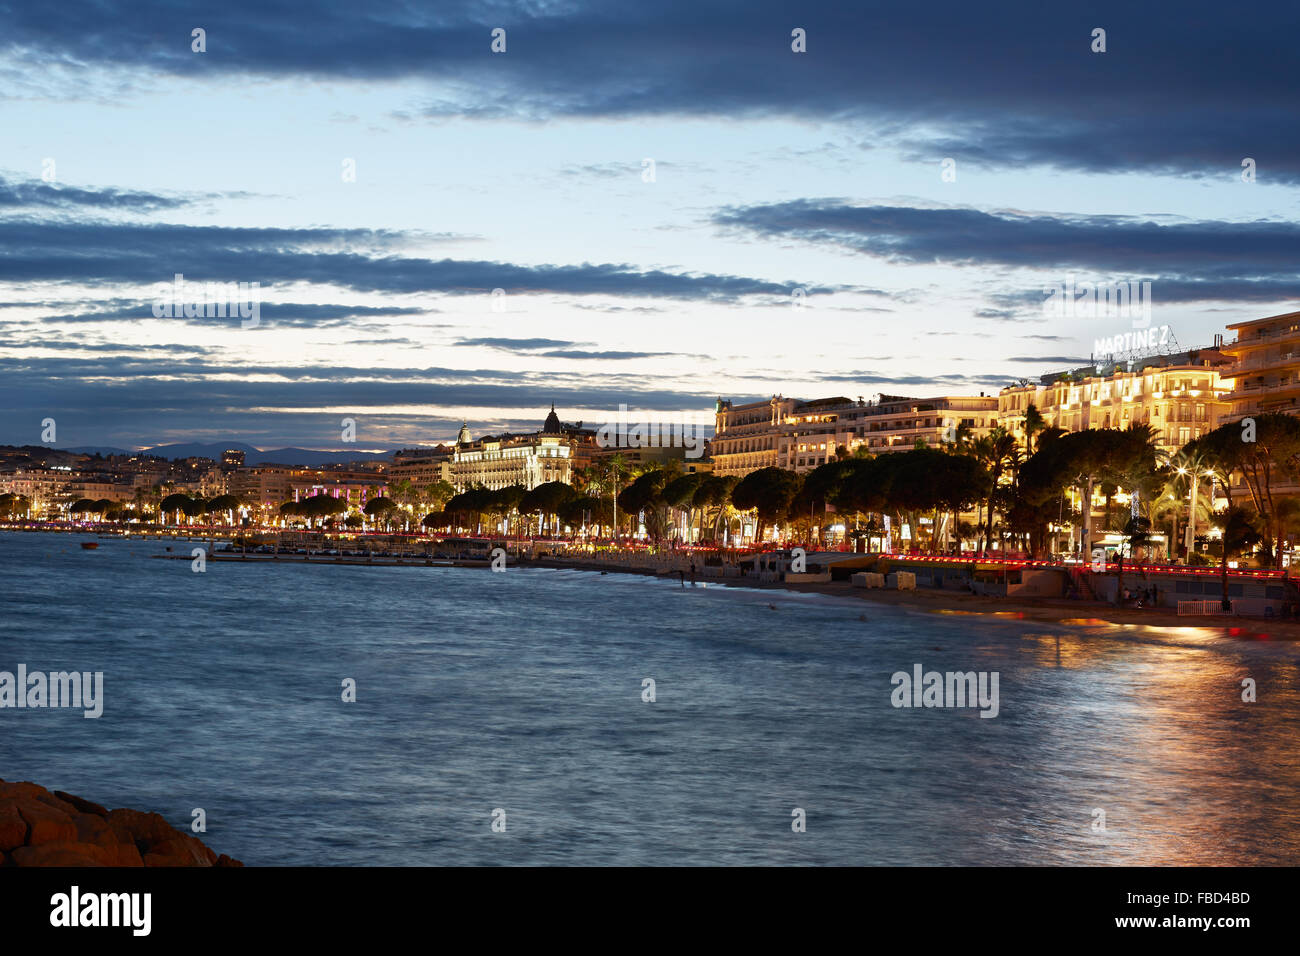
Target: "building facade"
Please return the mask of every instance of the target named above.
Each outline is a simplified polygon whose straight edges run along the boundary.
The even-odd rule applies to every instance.
[[[1228,330],[1237,334],[1235,340],[1222,346],[1222,351],[1233,362],[1225,377],[1232,378],[1232,388],[1225,397],[1230,407],[1224,415],[1225,421],[1235,421],[1250,415],[1264,413],[1300,414],[1300,311],[1260,319],[1229,324]]]
[[[982,395],[976,396],[946,396],[931,398],[881,395],[872,401],[835,397],[804,401],[774,395],[770,401],[738,405],[719,399],[716,407],[715,432],[711,445],[714,473],[737,477],[765,467],[777,467],[803,473],[836,459],[841,450],[850,454],[861,448],[873,454],[912,449],[920,442],[933,447],[954,439],[958,427],[965,425],[972,438],[984,435],[998,424],[998,397]]]
[[[478,485],[493,490],[519,484],[530,490],[541,484],[555,481],[573,484],[575,470],[591,463],[595,447],[595,431],[562,423],[553,407],[541,429],[536,433],[508,434],[472,439],[467,423],[462,426],[449,461],[449,480],[458,493]]]
[[[998,415],[1001,425],[1024,443],[1026,413],[1030,404],[1035,406],[1047,426],[1073,432],[1097,428],[1124,428],[1138,423],[1152,426],[1159,449],[1171,456],[1189,442],[1216,428],[1229,410],[1232,385],[1232,359],[1218,348],[1207,348],[1119,363],[1111,363],[1043,376],[1037,384],[1024,382],[1003,389],[998,398]]]

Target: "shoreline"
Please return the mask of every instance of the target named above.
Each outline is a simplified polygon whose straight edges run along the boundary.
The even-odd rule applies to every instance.
[[[697,584],[758,590],[784,590],[888,605],[920,613],[967,615],[1047,622],[1084,627],[1114,625],[1243,629],[1243,635],[1300,641],[1300,622],[1239,615],[1180,616],[1170,609],[1119,608],[1102,602],[1041,598],[1007,598],[952,591],[921,589],[903,591],[859,588],[846,581],[818,582],[766,582],[744,578],[697,577]],[[675,574],[662,574],[653,569],[629,567],[550,557],[519,563],[519,566],[615,573],[626,573],[663,578],[676,583]]]
[[[1191,627],[1241,631],[1237,636],[1300,641],[1300,621],[1242,615],[1179,615],[1170,608],[1122,608],[1098,601],[1024,597],[1010,598],[928,588],[898,591],[855,587],[848,581],[812,582],[761,581],[754,577],[719,576],[708,574],[697,577],[697,584],[756,590],[780,590],[888,605],[919,613],[975,616],[1036,621],[1082,627],[1117,626]],[[207,557],[216,562],[378,567],[455,567],[489,569],[488,559],[415,556],[362,558],[349,556],[259,555],[215,551]],[[512,567],[627,574],[661,578],[676,584],[676,569],[548,555],[536,558],[514,558],[509,562]],[[159,559],[190,560],[190,554],[161,554],[152,556]],[[143,540],[166,540],[157,536]]]

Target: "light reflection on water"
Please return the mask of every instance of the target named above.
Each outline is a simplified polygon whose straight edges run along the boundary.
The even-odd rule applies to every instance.
[[[940,615],[805,594],[717,587],[681,588],[676,580],[567,571],[275,566],[209,563],[207,574],[191,574],[189,562],[148,560],[158,543],[110,541],[83,553],[75,537],[2,534],[0,538],[0,668],[104,670],[107,701],[99,721],[68,711],[0,711],[0,778],[28,779],[114,806],[155,809],[183,827],[195,806],[208,811],[208,844],[252,864],[479,863],[1251,864],[1300,862],[1297,645],[1214,629],[1043,623],[1003,616]],[[890,676],[917,663],[926,669],[999,672],[1000,716],[983,720],[974,709],[893,709]],[[345,676],[359,684],[356,705],[338,699]],[[491,810],[507,809],[507,833],[491,833]],[[807,810],[807,833],[790,832],[794,807]],[[1259,685],[1256,704],[1240,700],[1246,676]],[[644,677],[656,679],[657,701],[641,701]],[[1105,810],[1107,830],[1093,831],[1094,809]]]

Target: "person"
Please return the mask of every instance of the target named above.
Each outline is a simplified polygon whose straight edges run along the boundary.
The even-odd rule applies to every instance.
[[[696,587],[696,569],[694,561],[692,559],[690,566],[690,578],[692,587]]]
[[[683,589],[685,585],[684,572],[679,568],[678,572],[679,576],[679,580]]]

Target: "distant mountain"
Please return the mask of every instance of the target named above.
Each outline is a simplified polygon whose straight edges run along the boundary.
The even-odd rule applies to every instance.
[[[141,453],[172,459],[195,457],[211,458],[219,461],[224,450],[239,450],[245,452],[245,465],[273,464],[315,466],[354,461],[389,460],[394,452],[371,452],[285,448],[262,450],[245,443],[232,441],[220,443],[182,443],[162,445],[146,449]]]
[[[125,449],[107,446],[81,446],[62,450],[75,454],[82,454],[107,456],[112,455],[127,455],[133,453]]]

